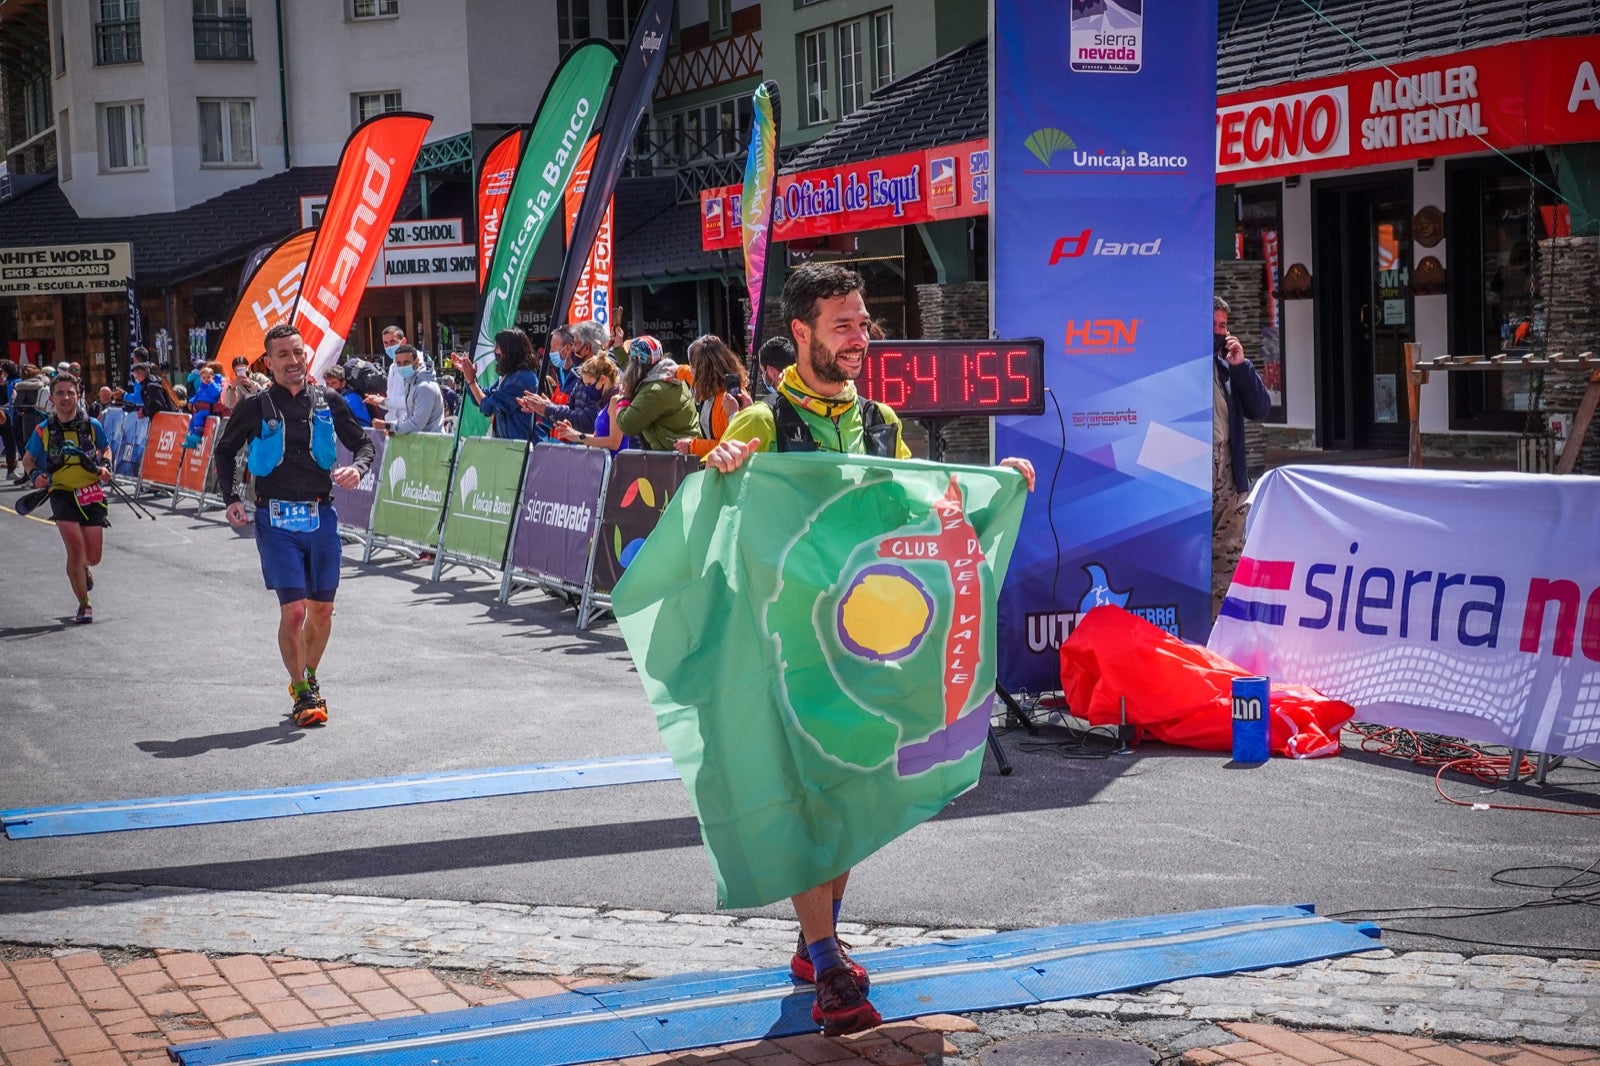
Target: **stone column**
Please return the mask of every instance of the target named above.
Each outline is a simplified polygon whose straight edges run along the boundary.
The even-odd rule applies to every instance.
[[[933,339],[981,339],[989,336],[989,287],[987,282],[964,282],[960,283],[917,285],[916,291],[922,337]],[[988,463],[990,418],[956,418],[944,421],[943,430],[946,462],[981,465]],[[926,437],[921,428],[907,424],[906,441],[916,455],[926,457],[929,453]]]
[[[1543,326],[1546,352],[1574,355],[1586,351],[1600,351],[1600,243],[1593,237],[1571,236],[1541,240],[1538,245],[1537,277],[1540,289],[1535,304],[1535,321]],[[1570,415],[1576,411],[1587,386],[1590,370],[1546,370],[1543,403],[1545,410]],[[1574,472],[1600,474],[1600,416],[1591,422]]]

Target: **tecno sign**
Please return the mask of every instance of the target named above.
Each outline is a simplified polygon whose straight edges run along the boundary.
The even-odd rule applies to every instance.
[[[1216,122],[1217,166],[1218,174],[1281,165],[1342,158],[1350,154],[1350,137],[1348,89],[1342,85],[1217,109]]]

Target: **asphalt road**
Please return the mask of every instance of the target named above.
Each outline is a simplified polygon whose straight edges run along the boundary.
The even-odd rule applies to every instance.
[[[116,507],[95,595],[96,624],[74,628],[59,539],[50,525],[0,513],[0,808],[281,786],[661,751],[654,720],[614,623],[582,633],[557,601],[528,591],[499,606],[485,577],[457,568],[432,584],[429,570],[389,554],[363,566],[349,548],[331,645],[321,672],[332,715],[328,728],[299,732],[285,725],[288,697],[275,643],[276,602],[262,586],[253,544],[219,517],[158,505],[155,523]],[[1594,874],[1572,885],[1590,904],[1553,905],[1550,888],[1600,858],[1595,819],[1457,807],[1437,798],[1432,774],[1387,757],[1360,755],[1232,769],[1225,756],[1147,745],[1133,755],[1083,761],[1014,733],[1002,740],[1017,772],[1001,778],[989,764],[978,788],[856,870],[845,918],[954,928],[1040,925],[1251,903],[1315,903],[1321,913],[1379,917],[1391,947],[1600,955]],[[0,843],[0,877],[74,877],[104,882],[713,911],[713,884],[681,784],[668,782],[196,827]],[[1448,787],[1457,796],[1600,812],[1600,768],[1571,762],[1555,771],[1548,786],[1475,797],[1483,786],[1456,779]],[[1408,908],[1514,908],[1504,915],[1398,920],[1382,912]],[[1550,867],[1511,875],[1526,887],[1491,880],[1506,867]]]

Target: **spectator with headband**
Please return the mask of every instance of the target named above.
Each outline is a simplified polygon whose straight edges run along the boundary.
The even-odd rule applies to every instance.
[[[648,450],[672,451],[677,440],[698,436],[696,412],[689,386],[680,377],[678,364],[665,355],[658,340],[650,335],[633,338],[629,346],[629,361],[621,376],[621,398],[612,426],[632,438]]]

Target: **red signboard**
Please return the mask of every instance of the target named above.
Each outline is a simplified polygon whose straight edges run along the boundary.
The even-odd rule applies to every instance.
[[[1600,139],[1600,86],[1594,70],[1600,59],[1600,36],[1521,41],[1232,94],[1219,98],[1215,122],[1218,183],[1268,179],[1294,173],[1320,172],[1409,161],[1413,159]]]
[[[781,242],[986,214],[990,191],[989,153],[987,140],[974,140],[955,145],[873,159],[859,163],[779,176],[774,201],[773,241]],[[709,250],[741,247],[740,185],[733,185],[701,191],[702,249]]]

